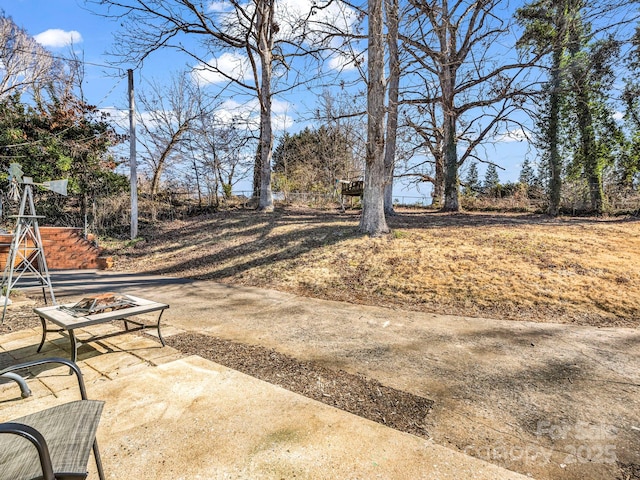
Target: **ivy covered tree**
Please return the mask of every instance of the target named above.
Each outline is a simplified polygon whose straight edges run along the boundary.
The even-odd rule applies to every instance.
[[[548,194],[549,198],[548,213],[554,216],[559,214],[561,196],[563,163],[560,151],[560,110],[563,99],[563,63],[568,47],[570,33],[575,27],[575,22],[581,18],[579,14],[583,0],[535,0],[518,9],[516,17],[525,30],[517,44],[520,48],[531,51],[538,56],[546,55],[549,59],[548,64],[549,69],[548,80],[544,87],[544,99],[538,107],[539,116],[536,120],[540,131],[538,143],[546,159],[545,163],[548,167]]]
[[[603,179],[603,171],[608,166],[613,166],[614,156],[621,143],[620,131],[613,119],[613,110],[606,104],[614,79],[613,64],[618,56],[619,43],[611,38],[588,45],[586,39],[589,30],[585,27],[586,33],[575,32],[570,44],[568,66],[571,73],[568,79],[569,85],[566,106],[569,111],[563,116],[569,121],[565,122],[568,139],[571,132],[577,133],[576,143],[566,149],[571,152],[571,171],[581,176],[587,182],[591,210],[599,214],[603,213],[605,206]]]
[[[616,167],[617,180],[620,186],[626,189],[632,189],[640,171],[640,83],[636,80],[640,71],[640,26],[637,26],[631,41],[631,49],[625,60],[631,76],[626,78],[621,100],[624,106],[624,120],[627,133],[622,153],[618,159]]]
[[[633,82],[627,79],[622,98],[624,105],[624,121],[628,132],[624,140],[622,151],[617,160],[616,167],[616,173],[617,183],[624,189],[632,189],[640,171],[640,87]]]
[[[613,118],[614,111],[609,104],[618,69],[613,66],[619,57],[620,47],[624,41],[617,31],[632,20],[633,15],[622,15],[618,22],[604,20],[613,18],[614,12],[628,9],[628,3],[619,1],[589,2],[582,0],[535,0],[518,9],[517,17],[524,29],[519,46],[547,59],[548,79],[541,92],[536,123],[539,132],[537,146],[541,153],[541,164],[548,166],[547,179],[549,204],[547,209],[551,215],[559,214],[563,177],[566,173],[572,180],[583,182],[587,187],[590,209],[595,213],[602,213],[605,207],[604,184],[604,172],[623,151],[624,143],[623,134]]]

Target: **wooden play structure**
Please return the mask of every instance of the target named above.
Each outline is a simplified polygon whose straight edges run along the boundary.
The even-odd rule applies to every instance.
[[[341,206],[341,211],[345,212],[345,197],[349,197],[349,206],[352,207],[352,199],[355,197],[362,197],[364,189],[364,181],[362,180],[351,181],[343,180],[337,180],[337,182],[340,186]]]

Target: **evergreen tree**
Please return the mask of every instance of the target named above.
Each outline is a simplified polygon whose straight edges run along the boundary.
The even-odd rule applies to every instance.
[[[603,212],[605,200],[603,183],[604,171],[621,152],[623,143],[621,131],[613,119],[613,111],[607,103],[610,99],[616,71],[613,65],[618,57],[621,43],[612,33],[606,33],[614,24],[594,29],[591,20],[625,6],[617,1],[607,4],[582,0],[533,0],[517,10],[517,18],[524,29],[518,45],[548,58],[549,78],[544,88],[544,99],[538,107],[537,128],[539,135],[537,148],[544,154],[544,164],[549,167],[548,175],[549,213],[556,216],[559,212],[563,174],[567,174],[574,181],[584,182],[588,188],[591,209],[598,214]]]
[[[50,104],[40,103],[35,107],[24,104],[18,93],[0,100],[0,172],[4,172],[0,177],[6,182],[8,165],[14,162],[21,163],[23,172],[37,183],[64,178],[68,179],[69,198],[50,195],[48,203],[40,203],[39,207],[47,211],[49,216],[62,216],[65,205],[79,202],[82,218],[88,210],[89,199],[105,194],[127,191],[128,183],[126,177],[115,173],[116,162],[109,154],[109,148],[123,140],[108,122],[108,118],[94,107],[87,105],[76,97],[54,98]]]
[[[329,193],[334,190],[336,180],[350,177],[349,173],[353,170],[354,162],[351,145],[347,136],[336,127],[327,127],[323,126],[316,130],[308,128],[294,135],[286,134],[282,137],[274,150],[273,161],[275,175],[274,190],[288,192],[316,192]]]
[[[481,189],[478,170],[476,162],[472,162],[470,166],[469,170],[465,179],[464,194],[468,196],[476,196]]]
[[[519,182],[529,187],[533,186],[536,180],[536,176],[532,165],[529,159],[525,158],[524,162],[523,162],[519,176]]]
[[[490,193],[496,189],[499,185],[500,181],[496,166],[493,164],[489,164],[486,171],[483,184],[483,188],[485,192]]]

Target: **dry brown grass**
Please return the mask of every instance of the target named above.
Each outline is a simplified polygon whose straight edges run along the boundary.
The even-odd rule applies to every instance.
[[[357,233],[358,215],[287,207],[270,214],[239,210],[157,225],[143,230],[144,240],[132,245],[110,243],[119,269],[187,277],[290,291],[302,295],[439,313],[610,326],[637,326],[640,318],[640,224],[636,217],[607,219],[573,218],[551,219],[541,215],[481,213],[450,214],[406,210],[389,220],[393,233],[383,238],[370,238]]]

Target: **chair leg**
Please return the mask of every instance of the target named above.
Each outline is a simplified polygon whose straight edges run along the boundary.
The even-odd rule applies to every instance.
[[[103,469],[100,455],[98,447],[97,440],[94,440],[93,447],[94,458],[95,460],[99,478],[101,480],[105,480],[104,472]]]

